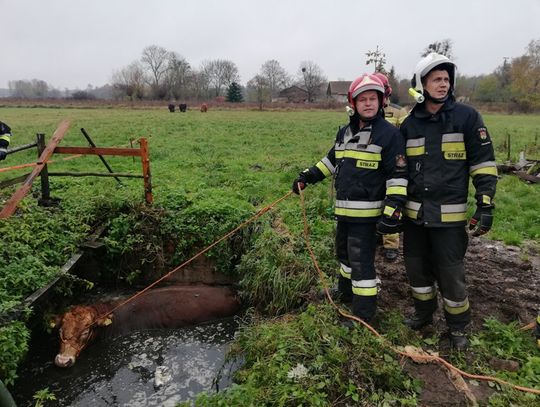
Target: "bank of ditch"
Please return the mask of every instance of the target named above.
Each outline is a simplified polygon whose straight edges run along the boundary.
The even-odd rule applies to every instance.
[[[205,393],[197,397],[198,405],[246,405],[264,399],[268,406],[285,400],[313,405],[344,404],[362,400],[378,404],[397,399],[403,405],[415,405],[420,402],[442,402],[442,394],[452,394],[464,405],[471,401],[436,364],[422,370],[409,362],[405,364],[382,342],[360,327],[352,332],[341,327],[337,313],[319,295],[321,284],[305,249],[299,210],[294,203],[268,213],[207,253],[178,275],[177,282],[187,282],[190,274],[216,273],[228,283],[234,282],[248,310],[249,323],[241,327],[229,356],[230,360],[241,361],[232,386],[217,394]],[[33,226],[44,234],[39,246],[43,254],[32,262],[24,261],[26,275],[21,267],[3,277],[4,285],[12,288],[4,294],[4,313],[9,313],[24,295],[20,282],[27,281],[26,290],[36,289],[48,280],[36,271],[47,262],[53,276],[54,262],[61,263],[98,221],[106,226],[101,238],[100,271],[95,277],[104,285],[142,287],[187,259],[252,216],[256,208],[244,201],[229,199],[225,203],[174,193],[166,198],[163,206],[126,205],[96,204],[92,213],[108,216],[88,216],[83,223],[80,217],[71,218],[59,209],[31,208],[10,224],[14,229],[2,228],[21,253],[20,238]],[[467,270],[471,284],[471,301],[473,305],[472,352],[464,356],[454,354],[439,344],[444,323],[438,314],[434,328],[418,335],[401,326],[401,316],[412,310],[402,261],[387,263],[377,254],[377,267],[382,281],[379,329],[388,340],[398,346],[407,344],[440,352],[458,366],[478,374],[491,374],[527,386],[539,386],[540,364],[529,332],[521,332],[518,327],[531,320],[540,301],[538,293],[538,254],[533,246],[529,249],[511,248],[482,239],[474,239],[467,257]],[[333,254],[333,221],[323,198],[311,197],[307,209],[312,241],[323,270],[331,283],[336,266]],[[13,384],[18,365],[26,353],[30,335],[24,316],[2,327],[2,377]],[[469,387],[478,392],[477,399],[495,403],[513,400],[535,404],[536,398],[503,387],[493,388],[477,382]],[[72,302],[81,292],[92,293],[91,285],[83,278],[65,278],[57,287],[57,296]],[[518,371],[501,371],[494,358],[517,362]],[[44,310],[41,326],[37,329],[45,329],[47,315]],[[8,258],[13,268],[19,258]],[[28,234],[27,245],[37,244]],[[443,392],[432,392],[431,388],[441,388]]]

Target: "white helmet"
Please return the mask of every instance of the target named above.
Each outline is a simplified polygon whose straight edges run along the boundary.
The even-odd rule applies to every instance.
[[[412,86],[419,94],[424,95],[424,91],[422,83],[422,78],[426,76],[433,69],[439,65],[441,70],[445,70],[449,73],[450,87],[449,94],[453,94],[455,87],[457,67],[451,60],[444,55],[433,52],[423,58],[417,63],[411,83]]]

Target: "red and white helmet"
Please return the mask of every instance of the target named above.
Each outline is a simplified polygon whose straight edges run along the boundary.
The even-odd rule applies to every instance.
[[[384,85],[378,77],[374,74],[364,74],[352,82],[349,88],[348,95],[348,100],[350,104],[354,107],[354,99],[360,94],[364,92],[369,90],[373,90],[379,92],[381,96],[381,104],[383,99],[385,95],[385,90]]]
[[[373,75],[377,76],[381,81],[383,83],[385,92],[384,93],[385,98],[388,99],[392,94],[392,87],[391,87],[387,76],[380,72],[375,72]]]

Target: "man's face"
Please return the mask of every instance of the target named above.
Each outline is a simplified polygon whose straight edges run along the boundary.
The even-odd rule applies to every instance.
[[[355,106],[357,111],[362,118],[370,119],[376,116],[379,109],[379,100],[378,93],[373,90],[368,90],[358,95],[355,100]]]
[[[444,98],[448,94],[450,87],[450,80],[448,72],[445,70],[433,70],[425,77],[423,87],[433,98],[437,99]]]

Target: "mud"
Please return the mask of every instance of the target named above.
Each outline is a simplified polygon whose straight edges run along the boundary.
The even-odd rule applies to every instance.
[[[482,238],[471,238],[465,260],[467,285],[472,314],[472,321],[467,330],[472,333],[481,331],[485,318],[494,317],[505,323],[516,321],[523,326],[535,320],[537,313],[540,308],[540,255],[538,245],[525,244],[523,248],[508,246]],[[436,364],[417,365],[407,361],[403,367],[410,375],[419,379],[424,383],[419,405],[424,406],[470,406],[471,400],[467,398],[462,389],[457,388],[448,375],[446,369]],[[381,247],[377,251],[376,264],[378,275],[382,282],[379,298],[379,307],[382,312],[386,310],[398,310],[406,316],[414,310],[404,266],[401,247],[399,257],[395,263],[385,262]],[[472,382],[465,379],[470,392],[479,403],[484,404],[494,391],[484,382]],[[437,333],[442,334],[446,329],[441,302],[438,310],[434,317],[434,324],[422,332],[426,337]],[[448,344],[443,340],[439,349],[441,356],[445,357],[449,353]]]
[[[538,247],[527,245],[522,249],[481,238],[471,238],[465,260],[466,278],[472,313],[472,322],[468,328],[472,333],[481,329],[485,319],[492,316],[506,323],[517,320],[522,326],[534,321],[540,306],[540,255]],[[392,263],[386,262],[382,255],[382,248],[379,247],[376,261],[378,275],[382,282],[379,303],[380,309],[398,309],[404,314],[413,313],[413,305],[402,256],[402,248],[396,262]],[[441,303],[439,309],[435,315],[435,327],[444,330],[445,325]]]

